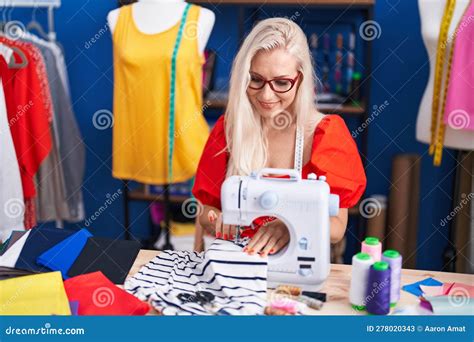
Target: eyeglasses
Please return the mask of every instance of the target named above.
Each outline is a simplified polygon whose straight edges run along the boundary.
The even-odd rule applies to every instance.
[[[267,80],[255,74],[251,73],[251,77],[250,82],[248,86],[250,89],[259,90],[265,87],[266,84],[268,83],[273,91],[279,93],[285,93],[291,90],[294,86],[300,76],[300,71],[294,79],[290,78],[282,78],[278,77],[273,79]]]

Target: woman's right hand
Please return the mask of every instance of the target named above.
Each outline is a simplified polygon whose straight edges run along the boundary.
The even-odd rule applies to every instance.
[[[207,218],[211,225],[214,229],[216,239],[217,238],[221,238],[225,240],[230,240],[234,239],[236,232],[236,226],[233,225],[223,224],[222,219],[222,213],[216,209],[210,209],[207,214]]]

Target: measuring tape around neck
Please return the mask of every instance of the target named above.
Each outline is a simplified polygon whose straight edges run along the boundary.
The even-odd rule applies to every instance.
[[[295,148],[294,165],[294,169],[298,171],[301,177],[302,175],[303,152],[304,142],[304,136],[301,128],[298,124],[296,131]]]

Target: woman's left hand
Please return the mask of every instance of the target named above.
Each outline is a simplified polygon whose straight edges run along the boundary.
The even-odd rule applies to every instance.
[[[273,254],[277,252],[285,246],[289,241],[289,234],[288,230],[285,225],[281,220],[276,219],[259,228],[257,232],[252,238],[248,244],[243,250],[249,254],[253,254],[257,253],[263,257],[269,254]]]

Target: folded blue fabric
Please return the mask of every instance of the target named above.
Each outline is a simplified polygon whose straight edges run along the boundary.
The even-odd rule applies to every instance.
[[[402,288],[403,290],[412,294],[418,297],[422,295],[423,291],[421,290],[420,285],[429,286],[438,286],[443,284],[437,280],[433,278],[425,278],[427,279],[410,284],[404,285]]]
[[[83,249],[89,237],[93,236],[88,230],[84,228],[54,246],[39,256],[36,261],[39,264],[49,268],[54,271],[61,271],[63,279],[68,279],[67,273]]]
[[[49,249],[75,233],[77,231],[55,228],[47,228],[43,226],[40,226],[32,229],[19,256],[18,260],[15,265],[15,268],[26,270],[39,273],[44,272],[50,272],[50,269],[36,263],[37,257]]]

